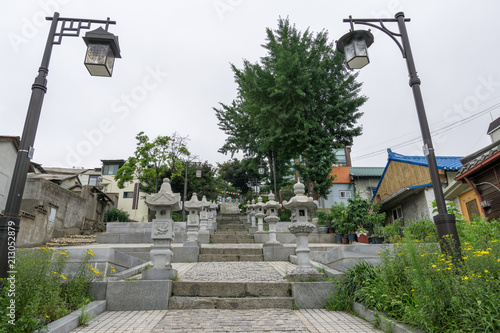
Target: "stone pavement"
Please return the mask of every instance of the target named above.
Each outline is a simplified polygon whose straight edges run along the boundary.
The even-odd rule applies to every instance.
[[[343,332],[382,332],[364,320],[343,312],[328,311],[320,309],[288,310],[283,309],[261,309],[257,310],[166,310],[144,311],[122,311],[106,312],[92,319],[87,327],[80,327],[70,332],[77,333],[123,333],[132,332],[136,333],[185,332],[298,332],[324,333]]]

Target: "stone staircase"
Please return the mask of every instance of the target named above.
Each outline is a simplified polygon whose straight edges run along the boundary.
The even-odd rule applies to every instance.
[[[246,309],[279,308],[292,309],[294,304],[294,299],[291,294],[291,287],[290,283],[284,282],[206,282],[174,281],[172,288],[172,295],[169,300],[168,309]]]
[[[218,247],[217,248],[203,247],[200,249],[199,262],[212,262],[245,261],[263,261],[263,255],[262,248],[258,247],[254,248],[244,247],[231,246],[222,248]]]
[[[215,244],[245,244],[254,243],[254,239],[253,235],[249,234],[245,227],[239,220],[239,215],[235,214],[223,214],[220,221],[217,225],[217,230],[210,237],[210,243]]]

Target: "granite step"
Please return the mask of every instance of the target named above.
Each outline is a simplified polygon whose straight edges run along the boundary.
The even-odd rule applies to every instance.
[[[232,248],[208,247],[202,247],[200,250],[200,254],[231,254],[252,255],[261,255],[262,253],[262,248],[260,247],[244,248],[236,247]]]
[[[201,262],[225,262],[246,261],[263,261],[263,255],[250,255],[228,254],[200,254],[198,257],[198,261]]]
[[[263,309],[267,308],[282,309],[293,309],[294,303],[294,297],[246,297],[242,298],[234,297],[229,298],[209,297],[194,297],[170,296],[168,304],[168,309]]]
[[[286,282],[207,282],[185,281],[174,281],[172,285],[172,295],[169,299],[169,309],[249,309],[278,308],[293,309],[294,300],[291,294],[291,284]]]
[[[210,282],[188,281],[173,281],[172,288],[172,295],[175,296],[198,297],[278,297],[291,297],[291,284],[287,282]]]

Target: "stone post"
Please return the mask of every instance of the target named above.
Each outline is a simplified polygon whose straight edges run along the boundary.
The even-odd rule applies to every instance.
[[[305,187],[302,183],[298,182],[294,187],[295,196],[291,198],[289,202],[285,201],[283,202],[283,206],[295,213],[296,222],[292,223],[287,229],[296,236],[297,245],[296,249],[297,261],[297,267],[285,277],[289,280],[307,281],[312,280],[322,280],[324,277],[324,273],[319,273],[310,263],[310,258],[309,256],[310,250],[308,246],[308,235],[315,230],[315,226],[309,222],[309,218],[308,213],[309,209],[317,207],[317,202],[311,198],[304,195],[305,191]]]
[[[245,206],[247,218],[247,223],[250,224],[251,224],[251,214],[250,216],[251,209],[251,205],[250,201],[247,201],[247,205]]]
[[[269,196],[269,200],[264,206],[267,215],[264,219],[269,225],[269,239],[264,245],[265,247],[270,246],[282,246],[282,244],[277,240],[276,235],[276,224],[280,219],[277,214],[278,210],[281,206],[278,202],[275,201],[275,197],[272,192]]]
[[[203,195],[201,202],[202,209],[200,213],[200,226],[198,240],[200,244],[208,244],[210,240],[210,233],[208,229],[208,211],[210,204],[207,200],[205,195],[204,197]]]
[[[251,214],[250,212],[251,219],[251,223],[252,223],[251,227],[256,227],[256,223],[255,214],[256,213],[255,208],[255,199],[252,199],[251,205],[252,203],[251,210]]]
[[[209,221],[208,228],[211,234],[215,232],[216,229],[217,231],[217,214],[216,212],[217,204],[212,201],[209,206]]]
[[[182,245],[187,246],[195,246],[199,247],[198,237],[199,229],[199,223],[200,219],[198,214],[202,209],[201,203],[198,199],[196,193],[193,193],[191,199],[185,203],[185,208],[189,213],[187,220],[187,241]]]
[[[152,233],[151,236],[153,243],[150,252],[152,266],[142,272],[142,280],[161,280],[172,279],[177,275],[177,271],[171,267],[171,262],[173,255],[171,244],[175,236],[172,215],[172,211],[177,211],[181,210],[181,202],[179,193],[173,193],[171,187],[169,178],[165,178],[159,192],[155,194],[146,195],[146,203],[149,208],[155,212],[155,219],[153,219]]]
[[[254,206],[255,212],[255,216],[257,219],[257,232],[255,233],[261,233],[259,234],[265,233],[264,229],[263,228],[263,220],[266,215],[265,212],[264,208],[264,204],[262,201],[262,197],[258,196],[258,201]]]

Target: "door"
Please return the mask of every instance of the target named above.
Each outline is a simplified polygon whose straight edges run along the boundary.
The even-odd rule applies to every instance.
[[[484,216],[481,209],[476,195],[473,190],[469,190],[459,196],[460,206],[463,216],[469,221],[475,216]]]

